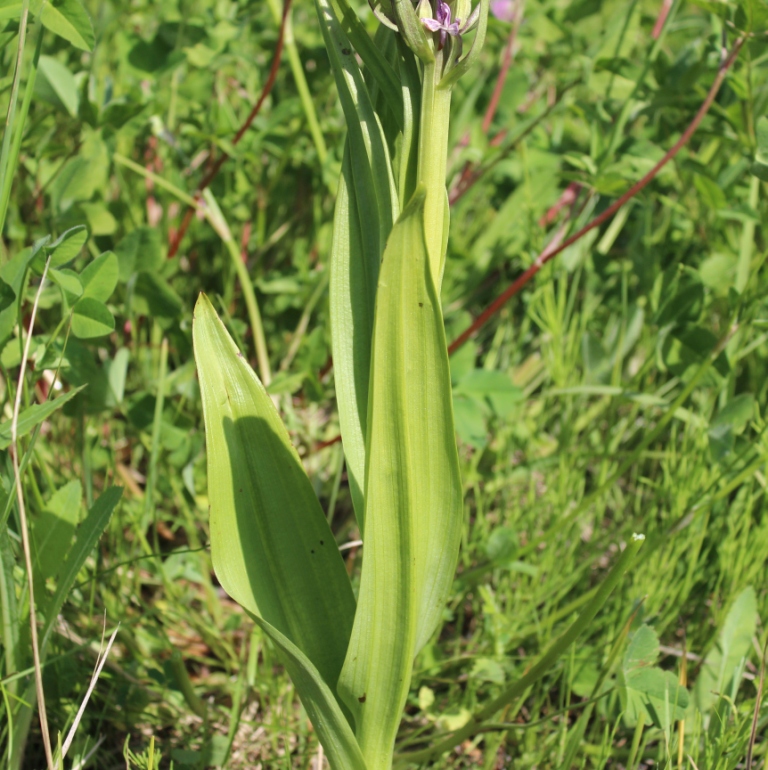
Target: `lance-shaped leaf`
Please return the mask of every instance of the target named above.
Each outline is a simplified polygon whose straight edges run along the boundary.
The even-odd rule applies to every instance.
[[[399,208],[386,139],[352,49],[330,0],[317,0],[317,9],[331,64],[348,126],[348,133],[342,179],[339,190],[332,251],[330,297],[333,310],[332,333],[335,378],[342,433],[355,510],[361,530],[364,526],[365,452],[365,418],[367,407],[373,310],[380,260]]]
[[[201,295],[194,310],[193,339],[202,397],[207,447],[212,563],[223,588],[250,613],[264,619],[302,651],[329,686],[334,687],[345,655],[356,605],[346,570],[327,521],[285,428],[268,394],[233,342],[206,296]]]
[[[413,658],[437,626],[453,578],[458,552],[463,520],[462,491],[453,420],[449,366],[441,309],[429,268],[424,235],[424,189],[420,186],[393,229],[381,266],[376,305],[367,437],[366,528],[360,592],[352,637],[339,684],[340,694],[355,716],[358,740],[370,770],[388,769],[394,741],[411,678]]]
[[[330,306],[336,395],[351,495],[361,532],[364,524],[365,442],[371,346],[376,289],[380,257],[377,248],[366,248],[364,230],[360,218],[352,171],[350,147],[348,142],[345,149],[335,211],[333,241],[330,258]]]
[[[365,65],[368,72],[380,89],[387,104],[392,111],[398,123],[402,126],[402,100],[400,94],[400,85],[394,69],[377,45],[376,41],[371,39],[365,27],[349,4],[347,0],[332,0],[337,17],[341,22],[344,31]]]
[[[335,770],[368,770],[353,732],[332,691],[306,656],[286,637],[258,616],[252,615],[254,620],[277,647],[280,651],[287,670],[301,698],[302,702],[324,748],[331,767]]]

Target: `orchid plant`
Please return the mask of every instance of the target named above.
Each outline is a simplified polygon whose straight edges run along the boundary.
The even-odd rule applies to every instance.
[[[193,333],[207,436],[212,561],[221,585],[249,614],[278,648],[333,768],[340,770],[389,770],[416,657],[439,626],[456,567],[463,524],[463,494],[455,435],[448,356],[440,300],[449,226],[446,172],[452,87],[479,57],[486,33],[490,0],[471,7],[469,0],[370,0],[380,26],[372,38],[347,0],[316,0],[316,7],[348,128],[338,189],[330,263],[330,298],[335,386],[351,496],[364,547],[358,597],[314,491],[270,396],[235,346],[205,295],[197,302]]]

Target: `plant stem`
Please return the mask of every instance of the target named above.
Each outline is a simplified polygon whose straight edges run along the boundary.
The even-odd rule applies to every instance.
[[[18,424],[22,392],[22,384],[25,374],[39,301],[50,264],[50,255],[46,262],[30,316],[29,327],[20,367],[19,379],[13,411],[11,426],[12,446],[11,457],[13,466],[18,509],[29,596],[29,618],[32,650],[35,673],[35,685],[41,730],[46,759],[49,770],[55,770],[47,718],[42,676],[42,668],[38,638],[34,588],[33,569],[29,531],[19,465],[19,457],[20,445],[18,439]]]
[[[449,216],[446,187],[447,162],[451,96],[451,89],[438,89],[437,84],[442,66],[442,55],[438,53],[434,62],[425,64],[423,74],[417,181],[425,184],[427,190],[424,211],[425,237],[433,280],[439,291],[444,268]]]

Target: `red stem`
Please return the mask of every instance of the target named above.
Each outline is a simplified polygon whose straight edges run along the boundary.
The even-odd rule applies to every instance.
[[[643,189],[656,177],[659,172],[688,142],[709,110],[717,94],[728,71],[736,59],[746,38],[742,37],[736,41],[732,50],[720,67],[713,83],[704,101],[692,121],[675,144],[653,168],[613,204],[589,223],[555,249],[550,251],[545,249],[528,269],[489,306],[478,317],[466,330],[450,344],[448,350],[451,355],[468,340],[537,274],[545,264],[592,230],[600,226],[611,217],[628,201]]]
[[[280,27],[269,74],[258,100],[231,142],[233,146],[237,145],[254,121],[271,91],[276,80],[283,52],[285,28],[292,0],[284,0]],[[213,163],[196,190],[194,197],[198,200],[203,190],[207,188],[216,177],[224,163],[230,156],[226,153],[222,153],[217,160]],[[195,209],[189,206],[186,211],[180,227],[169,247],[168,258],[173,257],[176,253],[193,217]]]

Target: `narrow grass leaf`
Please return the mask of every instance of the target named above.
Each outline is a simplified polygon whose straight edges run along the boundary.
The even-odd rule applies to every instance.
[[[462,491],[452,412],[449,365],[440,303],[430,274],[423,228],[424,190],[420,188],[392,231],[382,264],[376,306],[367,444],[366,535],[358,610],[339,689],[356,719],[358,737],[369,768],[388,768],[410,680],[413,659],[438,624],[455,569],[463,521]]]
[[[44,609],[45,621],[41,638],[41,649],[44,650],[56,619],[78,575],[108,524],[112,514],[122,495],[122,488],[113,486],[106,489],[94,503],[77,531],[75,542],[65,557],[62,565],[58,572],[58,582],[56,592]]]
[[[87,386],[83,385],[70,391],[56,399],[47,401],[42,404],[35,404],[25,409],[20,413],[17,428],[17,437],[24,437],[39,424],[44,421]],[[7,420],[0,425],[0,450],[7,449],[11,442],[11,420]]]
[[[285,428],[266,390],[236,347],[206,296],[201,294],[194,311],[193,340],[201,390],[207,445],[212,563],[223,588],[250,613],[262,618],[300,648],[330,686],[335,686],[344,658],[356,605],[346,569],[327,521]]]

